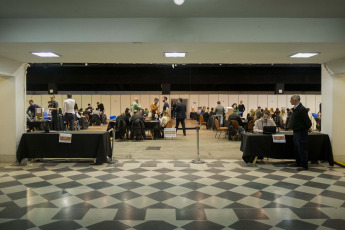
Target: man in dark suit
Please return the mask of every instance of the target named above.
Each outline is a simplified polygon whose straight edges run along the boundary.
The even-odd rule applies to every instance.
[[[175,112],[176,114],[176,130],[178,127],[180,122],[181,122],[183,130],[184,137],[185,136],[186,136],[185,124],[186,112],[186,105],[182,103],[183,99],[181,98],[179,98],[179,102],[176,106]]]
[[[243,101],[240,101],[240,104],[238,105],[238,109],[240,113],[240,116],[243,117],[243,114],[245,110],[245,105],[244,107]]]
[[[308,115],[307,109],[300,103],[300,96],[296,95],[292,95],[290,102],[294,106],[292,115],[290,119],[291,124],[291,128],[293,131],[293,137],[294,145],[296,156],[296,162],[297,166],[302,167],[297,169],[299,171],[308,170],[308,132],[312,131],[311,127],[312,125],[311,121]]]

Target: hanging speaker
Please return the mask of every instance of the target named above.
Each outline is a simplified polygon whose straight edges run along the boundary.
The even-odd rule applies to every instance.
[[[58,89],[56,84],[52,83],[49,83],[48,86],[48,94],[57,94],[58,93]]]
[[[170,83],[162,83],[161,85],[162,89],[162,93],[163,95],[167,95],[170,94]]]
[[[278,94],[284,94],[284,84],[282,83],[278,83],[277,82],[276,87],[275,93]]]

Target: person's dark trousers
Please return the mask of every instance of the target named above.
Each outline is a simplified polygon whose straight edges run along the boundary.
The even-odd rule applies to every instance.
[[[67,125],[69,125],[72,132],[73,130],[74,132],[74,114],[70,113],[66,113],[65,115],[66,129],[67,131]]]
[[[294,131],[293,133],[294,149],[296,156],[296,164],[301,166],[302,167],[307,169],[308,167],[308,131],[304,130],[300,131]]]
[[[242,118],[244,113],[244,112],[242,111],[240,115]]]
[[[55,131],[59,130],[58,127],[58,118],[56,114],[56,116],[52,115],[52,130],[57,130]]]
[[[180,119],[177,119],[176,117],[176,133],[179,126],[180,121],[181,122],[183,130],[183,133],[186,134],[185,125],[185,119],[184,118]]]

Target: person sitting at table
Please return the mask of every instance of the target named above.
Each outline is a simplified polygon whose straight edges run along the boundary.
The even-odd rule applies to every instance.
[[[93,111],[93,107],[92,109],[91,104],[88,104],[88,106],[85,110],[90,112],[91,114]]]
[[[210,116],[209,111],[207,108],[206,110],[202,116],[203,116],[204,122],[206,122],[207,123],[209,119]]]
[[[163,128],[166,127],[167,124],[170,119],[170,116],[168,110],[165,110],[163,114],[163,116],[161,120],[160,126]]]
[[[239,125],[239,133],[241,134],[245,131],[243,127],[244,126],[243,122],[241,118],[238,114],[237,111],[234,110],[232,114],[231,115],[230,114],[228,118],[228,122],[230,125],[232,120],[237,121],[237,122]]]
[[[249,113],[247,115],[247,119],[248,123],[252,120],[256,119],[255,118],[255,113],[254,109],[251,109]]]
[[[145,108],[144,113],[146,117],[148,116],[149,112],[148,108]]]
[[[104,106],[102,102],[97,102],[97,108],[100,112],[102,115],[104,112]]]
[[[271,119],[270,118],[270,112],[268,111],[264,111],[262,118],[261,118],[255,122],[254,127],[254,132],[261,133],[263,132],[263,127],[268,126],[276,126],[275,122]]]
[[[34,120],[35,114],[35,109],[38,108],[42,108],[36,104],[34,104],[33,100],[29,100],[29,103],[30,105],[27,110],[26,114],[28,114],[32,120],[33,118]]]
[[[154,99],[154,104],[151,104],[151,112],[152,120],[156,119],[156,113],[158,116],[159,111],[158,110],[159,106],[158,105],[159,99],[157,98]]]
[[[80,124],[81,114],[80,116],[79,112],[77,108],[75,111],[75,122],[77,125],[77,130],[80,131]]]
[[[136,137],[137,141],[141,135],[144,139],[145,137],[145,131],[144,118],[137,113],[137,110],[134,110],[133,113],[132,117],[130,118],[131,126],[131,133],[130,137],[132,140],[135,135]]]
[[[210,117],[214,115],[215,115],[214,108],[212,106],[210,113],[209,112],[210,116]]]

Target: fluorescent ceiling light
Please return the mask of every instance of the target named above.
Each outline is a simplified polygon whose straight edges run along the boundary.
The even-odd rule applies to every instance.
[[[40,57],[60,57],[60,55],[50,52],[32,52],[32,54]]]
[[[183,4],[185,0],[174,0],[174,3],[177,5],[182,5]]]
[[[185,57],[186,55],[186,53],[184,52],[165,52],[165,57]]]
[[[292,58],[310,58],[310,57],[318,55],[320,53],[296,53],[296,54],[289,56]]]

